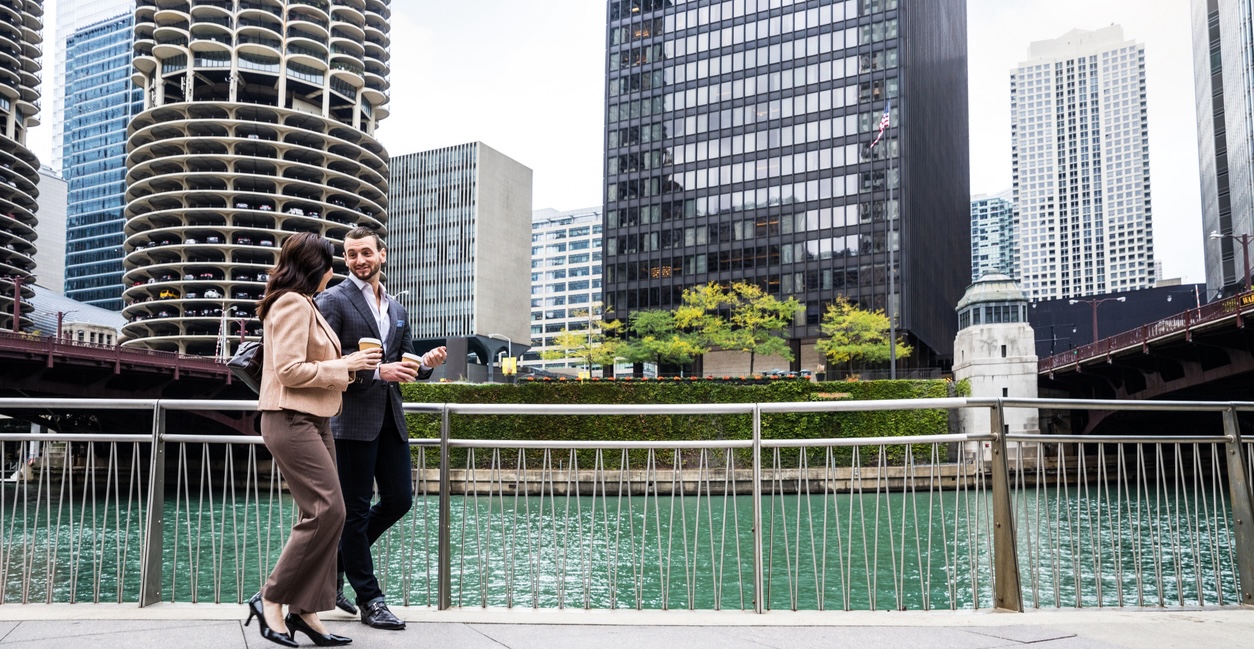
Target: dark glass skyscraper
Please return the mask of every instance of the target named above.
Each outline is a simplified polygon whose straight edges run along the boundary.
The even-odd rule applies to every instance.
[[[67,64],[65,87],[66,106],[63,142],[63,175],[68,183],[66,247],[66,294],[73,299],[116,311],[122,310],[123,241],[127,126],[131,118],[142,110],[143,93],[130,82],[134,15],[127,13],[77,30],[66,39]]]
[[[932,365],[951,356],[955,327],[954,308],[970,275],[966,10],[964,1],[831,0],[627,0],[608,2],[605,228],[605,298],[610,317],[625,318],[634,310],[673,307],[686,287],[709,282],[751,281],[780,297],[794,296],[806,306],[791,333],[796,358],[810,358],[824,308],[840,294],[870,309],[889,309],[890,257],[895,271],[892,310],[918,350],[912,363]],[[886,106],[891,104],[889,128],[872,150]]]

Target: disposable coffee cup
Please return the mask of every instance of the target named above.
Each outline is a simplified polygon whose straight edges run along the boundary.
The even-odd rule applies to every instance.
[[[359,350],[378,349],[382,347],[382,342],[378,339],[370,337],[364,337],[359,340]]]
[[[404,353],[402,356],[402,362],[407,365],[411,365],[415,370],[420,369],[422,362],[422,357],[412,353]]]

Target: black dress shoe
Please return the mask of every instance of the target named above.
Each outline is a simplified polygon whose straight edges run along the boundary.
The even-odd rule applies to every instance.
[[[405,628],[406,624],[391,612],[383,600],[378,600],[364,605],[361,610],[361,622],[374,628],[390,630],[401,630]]]
[[[287,647],[297,647],[298,643],[291,637],[290,632],[279,632],[269,627],[264,616],[261,593],[259,592],[248,601],[249,613],[244,625],[248,626],[254,616],[258,619],[261,637],[271,642]]]
[[[344,596],[342,588],[337,590],[336,595],[335,607],[351,615],[355,615],[359,612],[356,606]]]
[[[315,645],[320,646],[343,646],[351,643],[353,639],[329,633],[323,634],[316,631],[300,617],[289,613],[284,620],[294,638],[295,631],[299,631],[306,634]]]

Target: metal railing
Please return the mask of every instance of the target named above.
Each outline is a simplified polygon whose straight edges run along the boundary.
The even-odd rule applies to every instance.
[[[559,405],[405,404],[411,416],[439,418],[440,439],[413,439],[415,506],[375,547],[383,590],[407,606],[754,610],[944,609],[1251,604],[1254,575],[1251,492],[1254,445],[1241,439],[1237,413],[1254,411],[1254,403],[1128,402],[1027,399],[928,399],[924,400],[671,405]],[[169,414],[184,411],[251,411],[255,401],[0,399],[4,412],[38,410],[66,417],[94,409],[131,410],[151,419],[152,435],[3,433],[0,441],[0,604],[19,602],[242,602],[261,586],[298,515],[259,437],[188,435],[171,428]],[[1215,431],[1166,438],[1004,434],[1005,410],[1018,408],[1064,410],[1138,410],[1190,412],[1215,418]],[[461,439],[453,433],[478,418],[546,416],[664,418],[699,438],[662,441],[556,441]],[[778,424],[858,412],[890,418],[963,409],[988,411],[990,432],[878,438],[840,437],[837,430],[780,437]],[[750,434],[719,440],[729,421],[751,422]]]

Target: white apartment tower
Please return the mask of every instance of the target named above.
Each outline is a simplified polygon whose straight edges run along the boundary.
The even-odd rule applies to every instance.
[[[1094,31],[1072,30],[1058,39],[1031,43],[1027,59],[1010,72],[1014,201],[1019,213],[1021,285],[1032,301],[1151,288],[1155,281],[1147,125],[1144,45],[1124,39],[1122,27],[1114,25]]]
[[[555,348],[557,336],[564,330],[573,332],[588,331],[590,336],[599,333],[602,313],[602,210],[599,206],[562,212],[549,208],[534,211],[532,216],[531,255],[531,352],[524,358],[523,365],[549,370],[567,368],[584,369],[586,361],[576,358],[541,361],[538,355]]]

